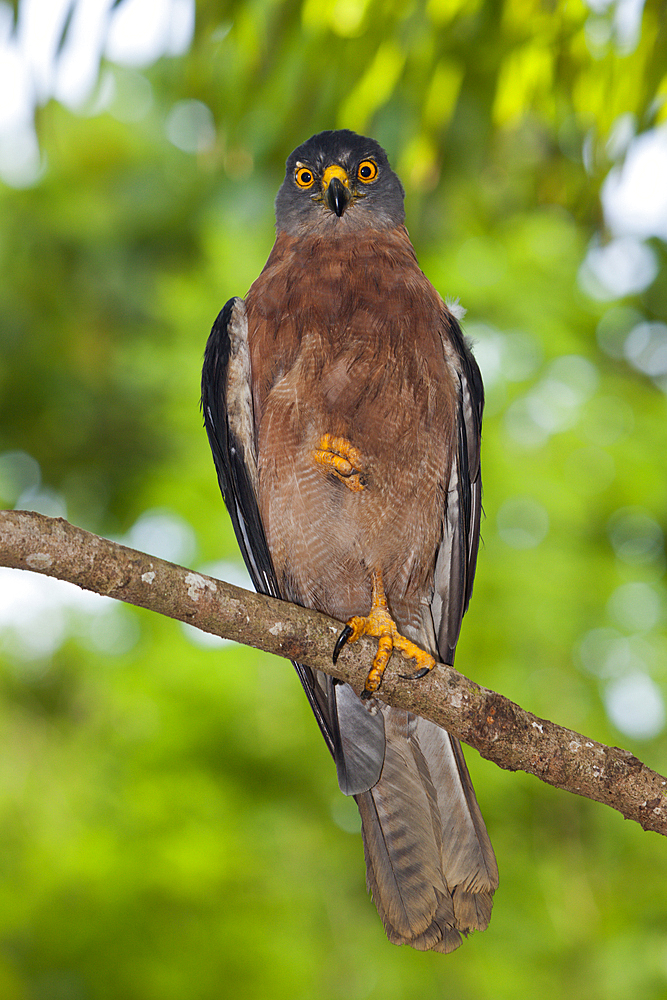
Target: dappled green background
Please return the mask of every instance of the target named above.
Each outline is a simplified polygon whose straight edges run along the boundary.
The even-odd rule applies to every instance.
[[[0,186],[0,501],[32,507],[202,568],[223,560],[221,575],[237,573],[238,553],[219,493],[198,409],[200,360],[211,321],[228,296],[245,293],[272,247],[273,201],[289,151],[318,129],[345,126],[372,134],[385,145],[407,188],[407,222],[423,268],[444,296],[461,297],[489,391],[483,450],[486,517],[475,592],[456,660],[461,671],[547,717],[608,743],[625,746],[664,774],[667,758],[662,695],[667,672],[665,557],[667,415],[664,370],[632,362],[627,336],[641,323],[667,320],[665,248],[657,238],[645,244],[655,270],[627,294],[603,288],[585,263],[589,246],[607,241],[599,187],[620,156],[618,121],[647,132],[665,118],[667,45],[663,3],[647,2],[637,38],[620,31],[616,4],[527,0],[317,0],[225,4],[200,0],[190,51],[137,68],[103,62],[101,90],[78,113],[51,99],[35,113],[44,168],[29,183]],[[490,927],[447,958],[388,945],[365,886],[355,804],[339,795],[331,762],[290,664],[241,647],[205,647],[176,623],[136,610],[24,592],[26,573],[5,581],[0,682],[0,996],[9,1000],[212,1000],[221,996],[295,998],[561,998],[618,1000],[667,997],[667,871],[665,842],[604,808],[495,767],[468,750],[468,759],[499,862],[501,882]]]

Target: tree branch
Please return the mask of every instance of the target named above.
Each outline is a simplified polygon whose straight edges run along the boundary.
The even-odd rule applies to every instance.
[[[230,585],[89,533],[60,518],[49,518],[33,512],[0,511],[0,565],[41,573],[67,581],[94,592],[155,611],[206,631],[297,661],[350,683],[358,692],[362,689],[377,644],[366,638],[344,649],[335,668],[331,659],[334,641],[343,626],[327,616]],[[534,715],[500,695],[474,683],[452,668],[442,664],[418,682],[403,679],[397,670],[389,668],[382,682],[382,700],[432,720],[503,768],[528,772],[549,784],[611,806],[646,829],[667,835],[667,780],[621,749],[611,748]]]

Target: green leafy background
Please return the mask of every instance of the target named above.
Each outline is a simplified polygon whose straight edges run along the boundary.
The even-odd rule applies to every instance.
[[[659,703],[667,669],[664,617],[667,416],[664,387],[629,365],[618,346],[637,319],[666,320],[664,245],[652,240],[659,275],[643,292],[621,299],[590,296],[577,278],[592,237],[606,238],[598,191],[613,162],[607,142],[619,115],[631,114],[640,132],[662,121],[667,49],[663,3],[647,0],[637,45],[624,48],[614,34],[615,5],[539,0],[259,0],[235,4],[199,0],[191,50],[138,71],[104,63],[118,96],[105,110],[76,115],[53,100],[37,110],[37,131],[47,165],[39,181],[23,189],[0,185],[0,500],[10,507],[30,483],[35,506],[108,536],[142,540],[137,523],[177,532],[174,553],[194,567],[239,562],[198,411],[201,356],[213,318],[229,296],[246,292],[273,244],[273,201],[289,150],[321,128],[348,127],[373,135],[386,147],[407,188],[407,222],[423,269],[444,296],[460,297],[487,377],[489,404],[484,429],[485,518],[475,593],[458,652],[459,669],[539,714],[635,754],[664,773],[667,739],[659,720],[647,738],[617,729],[604,709],[611,685],[640,671]],[[0,635],[0,995],[7,1000],[212,1000],[216,998],[399,998],[628,1000],[667,997],[667,874],[665,842],[607,809],[467,755],[502,873],[491,925],[448,958],[389,945],[364,884],[362,847],[354,803],[339,795],[332,765],[289,663],[241,647],[204,648],[174,622],[122,607],[113,613],[68,612],[63,640],[31,650],[8,625]],[[194,155],[171,144],[164,127],[177,101],[196,100],[211,108],[217,136]],[[131,120],[141,91],[152,96],[139,120]]]

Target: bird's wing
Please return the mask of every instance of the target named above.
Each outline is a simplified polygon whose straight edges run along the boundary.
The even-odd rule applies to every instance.
[[[499,882],[496,861],[458,740],[431,722],[398,709],[383,707],[387,742],[384,767],[378,784],[356,798],[362,818],[367,867],[367,881],[391,942],[408,943],[417,949],[447,952],[457,948],[468,931],[486,928],[490,917],[493,893]],[[470,598],[477,554],[481,505],[480,442],[483,390],[480,373],[453,318],[453,328],[443,342],[450,370],[458,388],[457,435],[443,517],[443,534],[436,560],[430,617],[424,620],[424,639],[443,662],[452,664],[462,618]]]
[[[480,447],[482,414],[484,399],[482,379],[477,365],[469,350],[456,320],[452,317],[450,322],[449,337],[443,339],[448,362],[459,386],[456,422],[457,441],[447,489],[442,540],[437,554],[431,610],[441,662],[452,665],[462,619],[468,606],[472,591],[479,540],[481,505]]]
[[[202,411],[221,489],[243,557],[255,588],[260,592],[278,598],[282,597],[269,551],[258,505],[258,483],[247,316],[243,299],[233,298],[226,303],[215,322],[207,344],[202,375]],[[295,662],[295,667],[337,768],[339,784],[345,795],[364,792],[378,781],[384,758],[384,721],[381,713],[372,713],[347,685],[338,683],[328,676]]]
[[[207,343],[202,376],[202,393],[201,402],[205,425],[217,472],[220,486],[247,569],[258,592],[280,597],[257,503],[257,468],[246,317],[243,299],[233,297],[225,305],[216,319]]]

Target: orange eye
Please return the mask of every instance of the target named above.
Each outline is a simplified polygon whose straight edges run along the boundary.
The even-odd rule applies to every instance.
[[[378,172],[378,168],[375,162],[371,160],[363,160],[358,167],[357,175],[360,180],[365,183],[371,183],[377,176]]]
[[[298,187],[305,189],[310,188],[314,182],[314,176],[311,170],[306,167],[300,166],[295,173],[295,181]]]

